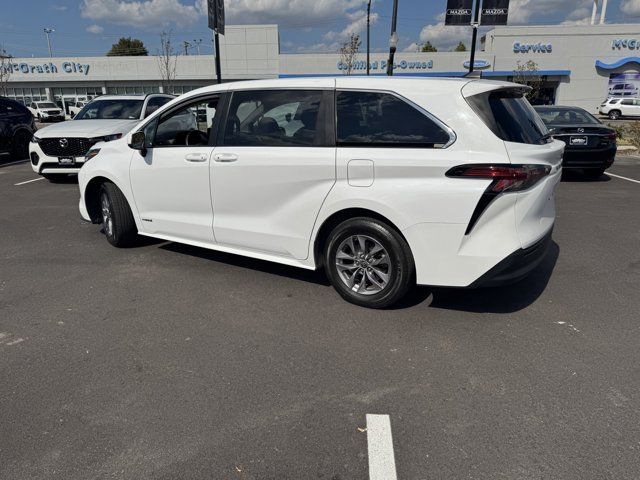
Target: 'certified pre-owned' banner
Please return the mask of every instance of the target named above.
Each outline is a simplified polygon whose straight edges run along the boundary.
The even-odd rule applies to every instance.
[[[445,25],[470,25],[472,14],[472,4],[473,0],[448,0],[445,21]]]
[[[506,25],[507,23],[509,4],[509,0],[483,0],[481,18],[481,25]]]

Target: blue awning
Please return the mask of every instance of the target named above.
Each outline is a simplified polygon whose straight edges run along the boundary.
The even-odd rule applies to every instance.
[[[605,63],[599,60],[596,60],[595,66],[602,69],[607,70],[612,70],[623,66],[630,63],[635,63],[640,64],[640,57],[626,57],[611,63]]]
[[[570,76],[572,70],[539,70],[535,71],[482,71],[482,77],[495,77],[526,76]]]

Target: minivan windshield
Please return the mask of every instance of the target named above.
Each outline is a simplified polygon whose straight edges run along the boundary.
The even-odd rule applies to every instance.
[[[489,128],[500,138],[505,141],[529,144],[543,144],[549,141],[549,132],[545,124],[524,96],[521,89],[505,89],[475,95],[467,97],[467,101]]]
[[[144,101],[140,100],[103,99],[105,100],[95,100],[89,103],[76,115],[74,120],[101,119],[139,119],[141,114]]]

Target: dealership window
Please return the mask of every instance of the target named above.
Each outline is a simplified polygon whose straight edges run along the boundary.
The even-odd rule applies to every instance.
[[[159,86],[151,84],[140,84],[138,85],[112,85],[107,87],[107,94],[130,95],[140,94],[159,93]]]
[[[339,146],[365,146],[369,147],[386,146],[431,148],[443,146],[451,140],[449,134],[433,120],[413,106],[392,94],[373,92],[343,91],[337,93],[337,141]]]
[[[48,100],[45,88],[8,88],[6,96],[23,104],[24,105],[28,105],[35,101],[44,101]]]

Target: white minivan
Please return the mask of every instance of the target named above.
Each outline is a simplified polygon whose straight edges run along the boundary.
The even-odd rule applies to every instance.
[[[514,282],[527,274],[545,257],[555,219],[554,192],[560,179],[564,143],[551,138],[543,122],[523,96],[528,87],[512,83],[467,79],[370,78],[343,77],[337,78],[302,78],[226,83],[189,92],[165,105],[122,139],[94,146],[79,174],[80,210],[83,219],[101,225],[108,241],[117,247],[132,245],[138,234],[310,269],[323,268],[336,290],[349,302],[379,309],[397,302],[414,284],[464,287]],[[198,111],[196,129],[182,130],[172,117]]]

